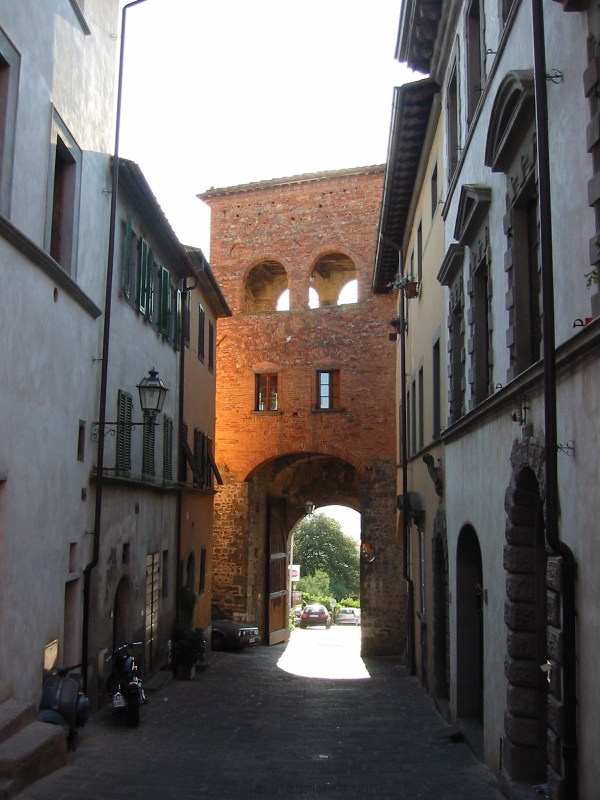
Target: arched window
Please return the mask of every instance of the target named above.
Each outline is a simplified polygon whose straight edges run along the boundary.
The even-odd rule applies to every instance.
[[[282,264],[276,261],[266,260],[254,266],[247,276],[245,286],[245,311],[252,313],[268,312],[278,310],[288,310],[278,308],[278,303],[283,293],[288,287],[287,274]]]
[[[343,253],[333,252],[322,256],[318,259],[311,273],[311,283],[320,301],[320,306],[334,306],[340,302],[340,294],[343,288],[348,284],[356,281],[356,269],[352,260]],[[355,302],[355,300],[345,300],[341,302]]]

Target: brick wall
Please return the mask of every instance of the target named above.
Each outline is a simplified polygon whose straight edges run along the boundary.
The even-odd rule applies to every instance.
[[[253,617],[262,625],[266,617],[264,594],[260,589],[265,559],[265,520],[260,508],[267,494],[288,498],[290,528],[303,513],[303,497],[310,490],[318,506],[335,503],[351,505],[362,512],[363,538],[376,544],[378,559],[363,571],[362,591],[365,650],[395,653],[403,649],[404,586],[396,530],[395,495],[396,448],[394,429],[394,388],[395,348],[388,338],[388,319],[395,314],[393,296],[370,293],[383,179],[382,167],[308,176],[208,192],[204,197],[211,207],[211,266],[234,314],[220,322],[217,346],[217,405],[216,458],[225,482],[216,499],[213,597],[228,613]],[[340,370],[340,411],[316,411],[316,372],[319,368]],[[267,371],[278,373],[278,410],[267,413],[255,411],[255,373]],[[321,299],[330,302],[353,269],[358,283],[358,303],[307,308],[308,286],[317,286]],[[273,307],[284,282],[290,290],[290,311],[246,312],[249,280],[252,297],[261,291],[262,307]],[[389,614],[390,600],[398,611],[398,620]],[[252,508],[248,508],[247,486],[251,486]],[[375,632],[382,624],[385,630],[384,641]],[[257,264],[267,265],[255,281]]]

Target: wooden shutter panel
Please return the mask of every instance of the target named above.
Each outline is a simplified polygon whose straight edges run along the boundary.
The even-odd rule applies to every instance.
[[[173,481],[173,420],[166,416],[165,415],[163,426],[163,481]]]
[[[120,389],[118,393],[117,410],[116,456],[116,465],[115,463],[116,474],[127,476],[131,468],[131,426],[133,401],[131,396]]]
[[[147,264],[146,271],[146,292],[147,296],[146,311],[146,315],[149,320],[152,320],[154,315],[154,292],[155,270],[153,250],[148,248]]]
[[[155,473],[154,461],[155,439],[155,429],[154,420],[146,413],[144,418],[143,435],[143,462],[142,471],[145,476],[154,477]]]
[[[132,225],[131,217],[127,215],[126,219],[124,241],[122,272],[122,288],[123,294],[128,300],[130,296],[131,264]]]

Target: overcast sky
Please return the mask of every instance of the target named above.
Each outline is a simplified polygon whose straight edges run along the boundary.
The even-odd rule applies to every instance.
[[[149,0],[127,10],[120,147],[120,155],[138,162],[181,242],[201,247],[209,258],[209,210],[195,195],[211,187],[222,187],[310,172],[385,163],[394,86],[419,78],[394,59],[401,0]]]

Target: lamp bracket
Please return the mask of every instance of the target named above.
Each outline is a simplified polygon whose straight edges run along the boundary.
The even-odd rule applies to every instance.
[[[126,423],[120,422],[106,422],[104,425],[104,436],[109,434],[115,437],[119,427],[126,427],[130,429],[141,426],[149,425],[158,426],[157,422],[148,419],[147,421]],[[94,441],[98,441],[99,435],[99,429],[100,425],[99,422],[92,423],[91,438]]]

